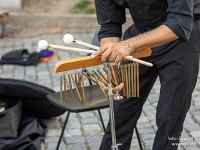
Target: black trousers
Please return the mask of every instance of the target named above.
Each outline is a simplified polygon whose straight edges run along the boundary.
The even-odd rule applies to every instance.
[[[117,143],[123,143],[118,148],[121,150],[129,150],[132,138],[133,130],[142,111],[143,104],[144,104],[152,88],[157,77],[159,76],[161,85],[160,94],[156,111],[156,122],[158,129],[156,132],[153,146],[152,150],[176,150],[178,146],[172,146],[172,143],[179,142],[178,138],[181,134],[185,118],[190,106],[192,93],[194,89],[198,75],[199,65],[200,37],[200,25],[198,20],[195,20],[193,30],[189,42],[185,42],[180,39],[158,47],[152,49],[152,53],[151,57],[145,58],[143,60],[153,63],[154,67],[148,67],[141,64],[139,69],[140,79],[140,98],[130,98],[124,99],[120,101],[114,101],[115,121],[116,131],[116,135]],[[111,135],[110,120],[101,144],[100,150],[110,150],[112,144]],[[124,33],[124,38],[132,37],[140,33],[133,25]],[[177,140],[168,140],[169,137],[177,138]]]

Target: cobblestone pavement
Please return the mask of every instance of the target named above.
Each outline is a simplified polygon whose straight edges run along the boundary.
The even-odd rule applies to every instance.
[[[97,111],[90,111],[92,112],[78,113],[80,114],[72,113],[69,118],[69,119],[60,148],[60,150],[97,150],[100,144],[103,133]],[[27,66],[27,67],[11,65],[0,65],[0,78],[9,78],[20,79],[44,85],[55,90],[55,91],[59,91],[59,78],[60,74],[53,73],[53,68],[56,62],[60,60],[65,59],[83,56],[86,54],[72,52],[60,51],[54,51],[58,53],[58,57],[55,58],[47,62],[43,62],[36,66]],[[189,113],[187,115],[184,126],[183,133],[181,136],[181,146],[178,148],[181,150],[195,150],[200,149],[200,79],[200,74],[199,74],[197,83],[193,94],[191,106]],[[158,78],[146,102],[141,116],[139,120],[137,125],[142,142],[143,146],[146,150],[151,150],[156,129],[156,123],[155,119],[156,107],[158,99],[160,86]],[[61,33],[51,33],[41,34],[33,36],[19,37],[4,37],[0,39],[0,56],[10,51],[25,48],[32,52],[37,50],[37,42],[42,39],[46,40],[50,43],[58,45],[65,45],[62,41],[64,33],[60,32]],[[66,116],[66,113],[61,116],[56,117],[49,120],[45,120],[48,126],[48,132],[46,137],[44,141],[41,146],[41,150],[55,150],[56,144],[58,140],[64,120]],[[76,39],[90,43],[95,31],[93,30],[85,31],[72,30],[68,30],[67,33],[73,34]],[[139,146],[135,135],[134,133],[133,138],[131,145],[131,150],[139,150]],[[109,118],[108,109],[102,109],[103,119],[106,125]],[[75,45],[71,45],[74,47],[80,47]]]

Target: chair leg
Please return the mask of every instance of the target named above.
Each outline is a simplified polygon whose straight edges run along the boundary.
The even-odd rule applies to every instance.
[[[139,135],[139,133],[136,125],[135,130],[136,134],[140,148],[142,150],[143,150],[143,149]]]
[[[61,134],[59,138],[59,140],[57,144],[56,150],[58,150],[63,136],[66,125],[70,114],[69,110],[68,113],[63,126]]]
[[[105,132],[105,128],[102,117],[100,110],[98,108],[98,112],[100,117],[100,121],[101,121],[104,132]]]

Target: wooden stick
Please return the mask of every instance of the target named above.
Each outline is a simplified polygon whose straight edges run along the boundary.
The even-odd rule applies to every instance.
[[[73,93],[72,88],[71,78],[70,75],[68,75],[69,85],[72,99],[72,101],[74,101],[74,97]]]
[[[85,73],[83,71],[83,75],[96,84],[98,83],[89,76]]]
[[[66,82],[66,76],[65,75],[63,76],[64,80],[64,95],[65,99],[64,97],[65,101],[67,101],[67,82],[66,84],[67,80]]]
[[[136,64],[135,62],[134,65],[134,89],[133,87],[134,91],[134,96],[135,98],[137,94],[136,93],[137,85],[136,87],[137,77]]]
[[[73,51],[80,52],[89,53],[91,54],[97,51],[84,49],[79,48],[75,48],[63,46],[55,45],[48,45],[49,48],[52,48],[62,50],[66,50],[70,51],[68,50]]]
[[[131,56],[126,56],[125,58],[126,60],[130,60],[144,65],[151,67],[153,66],[153,64],[139,59],[134,58]]]
[[[139,97],[139,64],[137,62],[136,66],[137,78],[137,97]]]
[[[82,94],[82,98],[84,102],[86,101],[84,87],[84,77],[82,73],[81,74],[81,82]]]
[[[80,45],[90,48],[97,50],[100,48],[100,47],[90,44],[77,40],[74,39],[73,42]]]
[[[62,76],[60,76],[60,102],[62,105]]]
[[[75,89],[77,93],[79,100],[82,101],[78,88],[74,77],[73,74],[71,74],[71,78],[74,84]]]
[[[92,73],[98,84],[104,95],[107,97],[107,95],[103,89],[96,76],[92,70]]]

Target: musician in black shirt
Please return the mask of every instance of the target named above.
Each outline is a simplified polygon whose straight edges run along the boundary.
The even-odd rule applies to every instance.
[[[199,63],[200,41],[200,26],[199,22],[200,12],[200,0],[116,0],[95,0],[98,22],[101,26],[98,36],[100,41],[100,49],[91,56],[93,57],[102,54],[102,61],[105,62],[109,56],[110,61],[120,62],[123,57],[128,55],[132,52],[148,48],[152,48],[152,55],[144,60],[153,63],[154,67],[148,67],[140,64],[140,98],[125,98],[120,101],[114,101],[116,134],[117,143],[122,143],[118,150],[128,150],[130,147],[133,131],[133,130],[142,111],[143,104],[144,104],[157,77],[159,77],[161,84],[160,94],[156,111],[156,123],[158,128],[156,132],[152,150],[176,150],[178,146],[172,146],[172,143],[178,143],[183,127],[184,120],[190,106],[192,93],[194,89],[198,75]],[[110,150],[112,145],[111,138],[110,123],[109,123],[101,145],[101,150]],[[122,34],[122,25],[126,22],[125,8],[128,8],[134,23],[125,32],[123,36],[124,40],[120,41]],[[174,137],[174,140],[169,140],[169,137]],[[121,89],[123,87],[119,86],[117,88]]]

